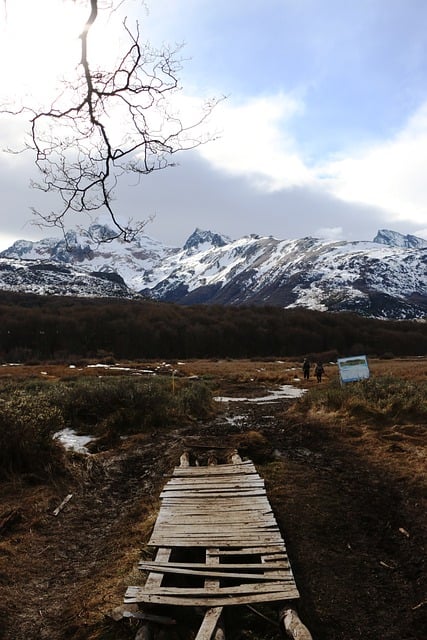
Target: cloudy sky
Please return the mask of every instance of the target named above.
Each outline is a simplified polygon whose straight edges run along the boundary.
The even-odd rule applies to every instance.
[[[133,178],[125,179],[117,193],[116,208],[124,216],[142,220],[155,215],[145,233],[168,244],[181,245],[196,226],[220,232],[234,238],[253,233],[289,239],[309,235],[340,239],[371,240],[380,227],[427,237],[427,3],[423,0],[360,0],[354,3],[332,0],[149,0],[146,5],[126,0],[130,19],[139,19],[143,36],[154,45],[184,43],[180,101],[184,110],[205,98],[227,96],[214,111],[208,127],[219,138],[175,158],[180,165],[146,177],[135,187]],[[65,36],[54,24],[66,23],[69,28],[77,6],[69,0],[44,0],[42,4],[29,0],[7,0],[8,16],[3,10],[0,39],[0,76],[9,96],[49,91],[50,66],[75,64],[78,47],[64,46]],[[0,250],[18,238],[36,239],[54,234],[31,225],[31,206],[48,209],[55,203],[27,186],[36,176],[31,155],[0,154]],[[22,143],[24,121],[4,116],[0,118],[0,138],[3,148]],[[54,21],[39,6],[60,7]],[[79,34],[80,24],[76,18],[75,33]]]

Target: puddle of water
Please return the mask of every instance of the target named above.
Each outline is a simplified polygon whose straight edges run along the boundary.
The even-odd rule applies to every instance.
[[[87,454],[90,453],[89,452],[86,446],[89,442],[93,440],[93,436],[81,435],[76,434],[71,428],[66,428],[62,430],[57,432],[53,436],[54,439],[58,439],[63,445],[65,449]]]
[[[254,398],[236,397],[232,397],[218,396],[214,398],[215,401],[220,402],[242,402],[255,403],[257,404],[275,402],[281,399],[292,399],[301,397],[306,391],[306,389],[297,388],[290,385],[283,385],[278,389],[270,392],[268,395]]]

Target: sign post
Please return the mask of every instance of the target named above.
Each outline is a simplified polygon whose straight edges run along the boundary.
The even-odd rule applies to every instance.
[[[341,384],[349,382],[359,381],[370,377],[370,374],[366,356],[362,355],[363,356],[357,356],[345,358],[339,358],[337,362],[339,370]]]

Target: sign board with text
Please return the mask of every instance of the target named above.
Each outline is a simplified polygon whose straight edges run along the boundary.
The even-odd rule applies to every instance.
[[[369,378],[370,374],[367,359],[365,355],[357,356],[345,358],[339,358],[337,362],[339,370],[341,384],[344,383],[358,381]]]

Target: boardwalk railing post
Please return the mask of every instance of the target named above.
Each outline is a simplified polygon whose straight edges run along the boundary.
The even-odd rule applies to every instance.
[[[293,609],[289,608],[283,608],[279,614],[280,623],[283,627],[288,637],[292,638],[294,640],[313,640],[312,636],[307,628],[300,619],[297,612]]]

